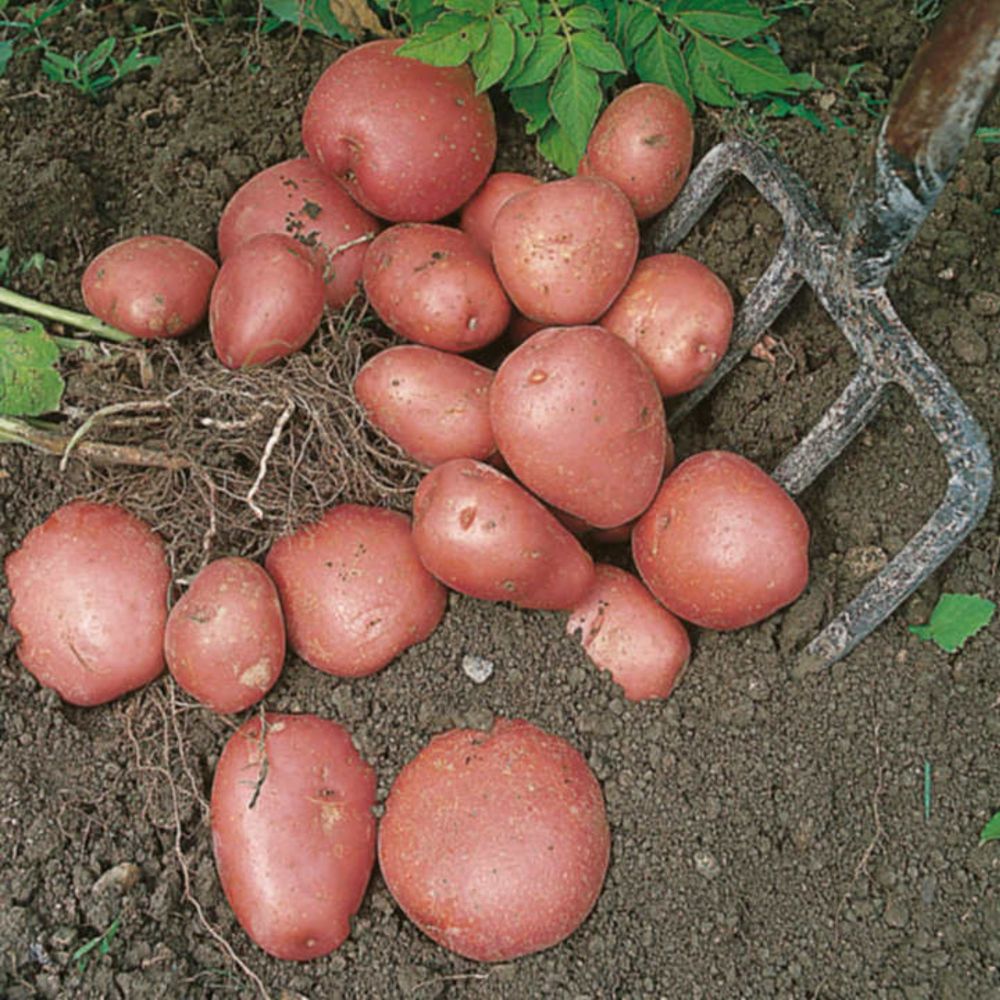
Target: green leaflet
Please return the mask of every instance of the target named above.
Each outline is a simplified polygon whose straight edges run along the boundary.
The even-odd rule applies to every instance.
[[[592,30],[585,30],[571,36],[570,46],[574,54],[582,64],[602,72],[625,73],[626,68],[619,50],[599,33]]]
[[[991,601],[977,595],[945,593],[941,595],[931,614],[929,622],[923,625],[911,625],[908,630],[922,639],[934,641],[940,648],[950,653],[958,651],[966,641],[990,623],[996,610],[996,605]]]
[[[585,151],[588,139],[601,107],[602,95],[597,72],[570,55],[559,67],[549,95],[549,102],[555,118],[566,134],[566,140],[576,151],[576,161],[571,172],[575,172],[576,166]]]
[[[476,93],[483,93],[499,81],[508,71],[513,61],[515,52],[515,31],[507,22],[497,18],[491,22],[487,39],[483,46],[472,58],[472,68],[476,78]]]
[[[263,6],[269,13],[280,21],[295,25],[303,30],[312,31],[325,36],[347,40],[353,40],[353,34],[337,20],[326,0],[263,0]]]
[[[539,136],[538,149],[543,156],[567,174],[574,174],[579,163],[580,155],[575,144],[570,138],[563,127],[556,121],[550,121],[544,128]]]
[[[676,15],[677,21],[686,28],[714,35],[731,40],[745,39],[759,33],[779,19],[774,16],[768,16],[746,0],[689,0],[681,4]]]
[[[657,27],[647,40],[640,46],[635,55],[635,65],[640,78],[645,81],[659,83],[676,91],[685,101],[689,108],[693,110],[693,101],[688,70],[676,38],[662,27]]]
[[[55,366],[59,358],[59,348],[37,320],[13,314],[0,314],[0,414],[7,416],[38,416],[58,409],[64,388],[64,381]]]
[[[456,66],[465,63],[485,42],[489,26],[486,20],[470,20],[464,15],[456,13],[444,13],[407,41],[397,50],[398,54],[408,56],[436,66]]]
[[[990,841],[996,840],[1000,840],[1000,812],[996,812],[984,827],[980,834],[979,842],[980,846]]]
[[[530,86],[541,82],[550,78],[563,58],[566,48],[565,37],[557,35],[542,35],[538,39],[521,72],[507,83],[510,88]]]
[[[526,132],[529,135],[535,134],[546,125],[552,117],[552,112],[548,100],[549,85],[547,81],[527,87],[520,87],[512,89],[509,93],[509,97],[515,110],[527,119]]]
[[[749,46],[738,42],[724,46],[701,35],[694,35],[694,48],[706,72],[727,82],[737,94],[749,96],[758,96],[766,93],[779,94],[794,93],[802,90],[807,80],[812,87],[816,82],[807,74],[792,75],[780,57],[763,46]]]

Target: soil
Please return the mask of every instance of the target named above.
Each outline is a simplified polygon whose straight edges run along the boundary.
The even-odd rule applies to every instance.
[[[667,702],[633,705],[586,660],[558,614],[528,613],[452,595],[442,627],[373,678],[340,683],[291,656],[267,709],[321,714],[344,722],[378,772],[380,800],[399,769],[434,733],[455,725],[487,726],[495,716],[523,717],[568,739],[585,754],[604,788],[614,844],[606,885],[591,916],[566,942],[540,954],[493,967],[468,962],[434,945],[401,915],[376,872],[346,944],[327,958],[299,965],[267,958],[237,926],[216,882],[205,801],[218,753],[236,723],[196,706],[166,678],[107,707],[77,710],[38,686],[17,661],[15,633],[5,626],[0,655],[0,997],[26,998],[375,997],[605,998],[876,997],[910,1000],[1000,997],[1000,844],[978,845],[979,831],[999,806],[1000,624],[996,621],[952,656],[908,633],[944,591],[997,597],[998,504],[930,581],[851,655],[823,673],[795,678],[795,654],[937,506],[947,479],[943,463],[913,403],[899,393],[800,501],[812,526],[813,582],[799,602],[761,625],[728,635],[696,631],[693,663]],[[215,223],[228,196],[256,170],[301,152],[297,123],[311,85],[337,52],[328,42],[283,31],[263,36],[239,16],[215,25],[177,18],[177,6],[115,3],[59,15],[45,29],[61,52],[87,51],[109,33],[124,39],[135,24],[161,30],[143,44],[161,63],[110,88],[98,102],[43,77],[36,54],[18,54],[0,81],[0,244],[11,247],[11,287],[77,309],[84,263],[111,241],[141,232],[169,232],[213,252]],[[332,324],[291,376],[339,370],[341,409],[318,416],[352,438],[378,474],[323,467],[323,454],[299,441],[306,483],[284,479],[295,440],[279,440],[264,517],[212,521],[213,500],[190,474],[100,468],[81,455],[66,464],[10,445],[0,448],[0,551],[6,552],[61,503],[80,495],[120,499],[164,533],[180,578],[210,555],[261,553],[268,539],[318,506],[346,498],[404,506],[415,472],[377,438],[360,436],[344,383],[378,328],[341,320]],[[888,286],[898,312],[991,434],[1000,426],[1000,220],[1000,147],[975,142]],[[786,12],[775,30],[791,66],[811,69],[825,85],[809,102],[854,129],[701,114],[698,153],[736,127],[754,127],[811,186],[823,211],[837,221],[876,121],[861,98],[886,99],[926,30],[908,0],[819,1],[810,17]],[[735,449],[771,469],[847,384],[855,358],[810,294],[802,292],[774,325],[774,360],[747,358],[676,433],[680,455],[711,446]],[[137,349],[98,348],[92,358],[67,358],[66,420],[74,426],[101,405],[157,397],[212,370],[204,331],[138,361]],[[717,270],[741,299],[767,264],[781,231],[776,215],[745,185],[734,184],[683,246]],[[262,442],[195,419],[217,406],[238,406],[210,387],[183,412],[188,438],[171,437],[170,420],[133,412],[94,426],[91,437],[175,449],[199,429],[199,446],[237,486],[255,475]],[[502,111],[500,168],[542,169],[513,119]],[[271,378],[240,419],[262,414],[265,441],[288,393],[303,391]],[[476,685],[460,669],[465,653],[494,661],[493,677]],[[111,946],[72,956],[119,920]],[[219,512],[246,507],[239,495],[215,498]],[[40,270],[19,264],[37,252],[46,258]],[[849,66],[865,68],[845,86]]]

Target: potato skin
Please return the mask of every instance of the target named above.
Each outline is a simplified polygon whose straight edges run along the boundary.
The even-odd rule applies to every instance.
[[[379,863],[388,888],[407,916],[434,941],[468,958],[486,962],[505,961],[552,947],[573,932],[584,921],[600,893],[609,860],[610,837],[601,788],[580,753],[564,740],[521,720],[498,720],[489,732],[456,729],[436,737],[401,770],[390,790],[378,838]]]
[[[81,290],[86,308],[99,319],[136,337],[147,339],[171,338],[183,335],[202,323],[207,313],[210,293],[218,271],[215,261],[204,252],[183,240],[163,235],[149,235],[129,238],[114,244],[97,255],[85,269],[81,283]]]
[[[241,557],[223,557],[205,566],[171,610],[167,620],[164,643],[167,666],[179,686],[218,713],[239,712],[258,702],[276,682],[283,666],[285,651],[285,628],[277,591],[266,571],[255,562]]]
[[[707,628],[732,631],[762,620],[800,596],[808,580],[809,528],[799,508],[783,489],[753,462],[731,452],[710,451],[696,454],[679,465],[664,482],[654,502],[639,521],[632,533],[632,552],[637,569],[650,590],[667,608],[682,619]]]
[[[604,313],[625,286],[638,255],[638,227],[628,199],[612,184],[597,177],[575,177],[546,183],[508,199],[497,212],[493,232],[493,259],[499,279],[516,308],[527,317],[550,325],[574,325],[591,323]]]
[[[446,603],[446,591],[421,564],[414,547],[408,516],[393,510],[344,503],[328,510],[320,520],[274,542],[264,564],[277,586],[284,611],[289,642],[295,652],[314,667],[340,677],[361,677],[378,671],[408,647],[427,638],[440,622]]]
[[[381,351],[362,366],[354,382],[355,395],[364,408],[370,421],[419,463],[432,467],[452,458],[463,457],[485,459],[496,450],[488,409],[488,391],[493,378],[492,371],[463,357],[419,345],[401,345]]]
[[[652,255],[639,261],[625,289],[600,321],[601,326],[622,338],[634,348],[653,373],[662,394],[669,397],[690,391],[702,383],[715,368],[727,351],[733,324],[733,300],[724,283],[706,266],[682,253]]]
[[[279,959],[306,960],[327,954],[341,945],[350,932],[349,919],[359,908],[375,862],[375,772],[355,750],[349,733],[337,723],[310,715],[288,715],[267,713],[262,741],[260,716],[251,717],[229,739],[215,768],[210,805],[213,849],[223,891],[241,926],[258,946]]]
[[[264,364],[292,353],[305,345],[320,324],[325,304],[325,292],[321,270],[309,249],[289,236],[264,232],[241,244],[224,262],[212,292],[210,304],[210,326],[213,345],[221,363],[231,369]]]
[[[106,703],[155,679],[164,670],[163,641],[170,574],[162,541],[143,521],[118,506],[78,500],[62,506],[29,532],[18,549],[5,558],[4,568],[13,602],[9,623],[22,636],[17,655],[26,668],[45,687],[53,688],[65,702],[86,707]]]
[[[363,265],[364,288],[371,304],[381,318],[393,331],[411,341],[442,350],[461,352],[477,349],[496,339],[505,329],[510,317],[510,304],[496,275],[489,257],[464,233],[454,228],[425,223],[394,225],[379,235],[370,246]]]
[[[413,500],[413,540],[423,565],[449,588],[480,599],[510,602],[524,608],[567,609],[575,605],[593,582],[593,562],[577,541],[543,505],[517,483],[489,465],[468,459],[455,459],[437,466],[420,482]]]
[[[538,186],[542,182],[537,178],[523,173],[513,172],[497,172],[490,175],[479,190],[462,208],[460,219],[460,227],[486,253],[491,253],[493,228],[496,216],[502,205],[514,195]]]
[[[571,613],[566,630],[569,635],[578,634],[587,656],[601,669],[608,670],[629,700],[663,699],[669,696],[688,663],[691,652],[690,641],[684,626],[676,617],[660,605],[645,586],[632,574],[608,564],[597,564],[595,585]]]
[[[378,40],[352,48],[324,71],[309,97],[302,121],[302,139],[309,156],[338,179],[354,200],[377,217],[393,221],[435,221],[456,210],[470,198],[489,173],[496,153],[497,139],[493,108],[486,94],[476,95],[473,75],[467,67],[435,67],[395,54],[401,40]]]
[[[655,496],[668,458],[672,459],[662,400],[651,374],[633,350],[619,338],[596,326],[549,328],[534,334],[503,361],[490,389],[490,414],[497,446],[516,477],[542,499],[600,529],[623,524],[642,513]]]
[[[362,243],[337,253],[331,252],[363,235],[377,233],[381,227],[379,221],[355,203],[341,186],[312,160],[302,157],[281,162],[255,174],[239,188],[225,206],[218,225],[217,240],[220,258],[224,261],[246,240],[261,233],[272,232],[288,235],[313,248],[323,269],[327,305],[334,309],[343,307],[358,291],[363,260],[368,244]]]
[[[591,134],[585,155],[579,166],[579,174],[604,177],[620,188],[628,198],[639,221],[658,214],[674,200],[686,181],[692,161],[694,134],[691,114],[683,100],[675,91],[656,83],[640,83],[620,93],[601,114]]]

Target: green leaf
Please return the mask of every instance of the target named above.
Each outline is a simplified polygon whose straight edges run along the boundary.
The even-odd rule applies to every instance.
[[[514,35],[515,46],[512,62],[507,73],[507,80],[515,79],[522,71],[536,44],[537,36],[525,32],[520,28],[514,28]]]
[[[797,80],[785,65],[781,58],[762,46],[750,46],[740,43],[723,46],[701,35],[694,35],[694,48],[706,72],[715,78],[725,80],[736,93],[752,97],[764,94],[784,94],[800,92],[804,89],[801,80]]]
[[[556,74],[549,96],[549,102],[556,119],[566,135],[566,139],[577,151],[576,159],[570,172],[575,172],[577,164],[585,152],[587,143],[602,104],[602,95],[597,72],[571,56],[561,64]]]
[[[933,641],[946,652],[953,653],[960,649],[966,641],[990,623],[996,610],[995,603],[977,595],[945,593],[941,595],[926,625],[911,625],[909,631],[922,639]]]
[[[452,11],[468,14],[478,17],[487,17],[492,13],[493,5],[492,0],[443,0],[442,6]]]
[[[762,114],[767,117],[782,118],[792,116],[799,117],[813,125],[818,131],[827,132],[827,126],[814,111],[798,102],[790,103],[783,98],[777,97],[763,109]]]
[[[557,121],[550,121],[540,133],[538,141],[538,148],[541,155],[569,175],[575,173],[580,159],[580,155],[575,144]]]
[[[58,409],[64,388],[63,379],[55,367],[59,357],[59,348],[37,320],[13,314],[0,315],[0,414],[7,416],[38,416]]]
[[[541,19],[540,14],[540,0],[518,0],[518,4],[527,17],[529,25],[536,31],[540,28]]]
[[[396,9],[410,28],[410,33],[414,34],[420,31],[427,25],[433,21],[440,11],[433,0],[406,0],[405,4]],[[393,4],[387,4],[387,7],[392,8]]]
[[[1000,840],[1000,811],[998,811],[986,824],[980,834],[979,845],[981,846],[989,841]]]
[[[659,25],[651,36],[635,52],[635,67],[640,80],[647,82],[655,82],[673,89],[682,97],[690,109],[694,109],[687,69],[677,38]]]
[[[659,27],[659,21],[654,11],[647,7],[637,6],[631,9],[624,22],[624,45],[630,51],[638,48]]]
[[[486,20],[472,20],[461,14],[445,13],[426,26],[419,34],[412,37],[397,50],[398,54],[408,56],[436,66],[457,66],[467,61],[470,55],[481,47],[485,41],[489,25]]]
[[[324,36],[346,40],[353,40],[353,34],[335,17],[327,0],[263,0],[263,6],[270,14],[285,23],[294,25],[305,31],[311,31]]]
[[[487,90],[500,80],[510,69],[515,53],[515,36],[513,28],[505,21],[496,17],[491,24],[487,40],[483,47],[473,56],[471,65],[476,78],[476,92],[481,93]]]
[[[108,37],[83,58],[81,65],[81,69],[83,73],[91,73],[95,72],[103,66],[108,60],[117,43],[115,37]]]
[[[707,33],[731,40],[745,39],[759,33],[778,20],[776,16],[768,16],[746,0],[685,0],[676,14],[677,21],[686,28]]]
[[[572,7],[565,13],[565,20],[571,27],[580,30],[591,28],[597,28],[606,29],[607,23],[603,14],[594,7],[588,4]]]
[[[570,47],[574,55],[585,65],[602,72],[625,73],[626,69],[620,53],[616,47],[601,34],[592,30],[586,30],[571,36]]]
[[[552,112],[548,100],[549,85],[548,81],[526,87],[518,87],[511,90],[509,96],[511,103],[515,110],[527,119],[525,130],[528,135],[534,134],[546,125],[552,117]]]
[[[13,54],[14,49],[13,42],[5,40],[0,40],[0,75],[3,75],[10,60]]]
[[[507,81],[508,88],[523,87],[534,85],[550,78],[562,60],[566,50],[566,41],[562,35],[542,35],[537,41],[522,71],[515,77]]]
[[[11,250],[9,246],[0,247],[0,279],[2,279],[6,274],[9,268]]]
[[[695,36],[687,52],[687,63],[694,95],[706,104],[719,107],[735,107],[737,103],[728,89],[720,83],[718,75],[705,57],[703,36]]]

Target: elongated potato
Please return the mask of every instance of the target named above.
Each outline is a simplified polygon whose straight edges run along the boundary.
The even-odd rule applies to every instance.
[[[496,216],[502,205],[514,195],[538,186],[541,182],[538,178],[518,172],[498,172],[490,175],[479,190],[462,208],[460,219],[460,228],[465,232],[487,253],[491,253],[493,230]]]

